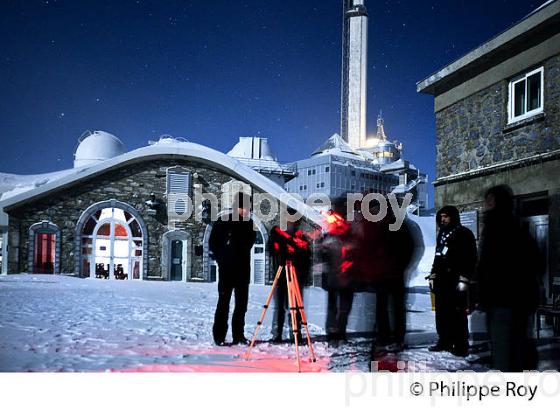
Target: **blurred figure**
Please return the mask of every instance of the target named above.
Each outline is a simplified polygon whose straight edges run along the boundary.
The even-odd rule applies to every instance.
[[[487,313],[487,325],[491,344],[492,368],[506,372],[516,372],[536,369],[538,360],[535,345],[529,337],[529,324],[538,304],[539,298],[539,275],[542,263],[539,257],[537,244],[531,237],[528,231],[521,228],[520,221],[513,216],[513,192],[509,186],[500,185],[489,189],[485,195],[485,205],[484,222],[480,247],[480,257],[477,269],[477,277],[479,285],[479,306]]]
[[[310,242],[301,229],[299,229],[300,221],[296,222],[289,222],[285,233],[292,238],[294,246],[287,243],[285,237],[279,227],[275,226],[271,231],[269,242],[269,248],[273,258],[274,272],[276,272],[279,266],[285,267],[287,259],[291,261],[295,269],[303,300],[303,287],[307,285],[311,263],[311,255]],[[272,328],[272,343],[282,343],[283,331],[286,316],[290,317],[289,313],[288,292],[286,280],[286,272],[284,268],[274,294],[274,302]],[[298,311],[297,319],[299,344],[301,344],[301,316]],[[293,331],[290,320],[288,320],[292,334],[293,338]]]
[[[437,212],[436,219],[439,229],[436,245],[436,251],[431,273],[428,277],[431,291],[435,294],[436,329],[438,334],[438,341],[436,345],[430,347],[429,351],[448,351],[457,356],[465,357],[468,353],[469,344],[468,340],[469,335],[467,315],[468,311],[468,288],[476,266],[477,251],[475,238],[471,231],[460,224],[459,210],[452,206],[445,206]]]
[[[367,238],[365,242],[370,252],[374,252],[376,257],[365,269],[373,269],[376,273],[376,321],[377,337],[375,342],[376,346],[371,350],[379,352],[383,351],[396,352],[404,350],[404,345],[406,330],[406,273],[412,259],[414,251],[414,242],[410,228],[406,220],[398,230],[392,232],[388,226],[395,222],[395,216],[389,207],[388,214],[380,223],[368,223],[372,226],[367,230],[377,232],[374,238]],[[376,224],[378,229],[372,229]]]
[[[234,204],[234,216],[229,214],[229,219],[224,221],[220,219],[215,222],[209,240],[209,248],[218,264],[219,270],[218,290],[219,294],[214,320],[213,331],[214,342],[218,345],[224,345],[228,327],[229,306],[232,294],[235,290],[235,306],[232,319],[232,335],[234,344],[247,344],[248,340],[244,336],[245,315],[247,310],[249,285],[250,281],[250,252],[256,238],[256,232],[252,222],[249,218],[249,198],[240,192]]]
[[[346,198],[338,198],[333,201],[332,210],[327,214],[328,224],[328,230],[320,246],[323,259],[326,263],[326,276],[323,280],[323,287],[328,292],[326,327],[327,342],[332,345],[337,345],[346,340],[346,330],[349,316],[352,308],[354,296],[353,281],[357,267],[356,258],[356,250],[359,243],[359,237],[352,231],[352,227],[357,227],[359,223],[349,223],[346,219]]]

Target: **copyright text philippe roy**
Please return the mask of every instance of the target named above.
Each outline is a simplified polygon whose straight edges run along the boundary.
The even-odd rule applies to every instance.
[[[465,371],[452,373],[442,372],[399,372],[391,373],[382,371],[377,373],[362,373],[354,372],[346,374],[345,393],[345,405],[349,406],[377,398],[402,398],[406,400],[429,399],[434,405],[441,400],[447,401],[451,399],[456,403],[477,402],[484,402],[496,397],[518,401],[533,402],[540,403],[541,399],[550,399],[557,400],[560,396],[560,373],[553,371],[514,373],[502,373],[495,371],[480,373]]]
[[[481,401],[487,397],[498,397],[502,396],[511,397],[520,397],[525,398],[529,401],[533,400],[538,389],[538,385],[520,385],[515,382],[509,381],[502,386],[496,384],[492,385],[483,385],[471,384],[459,381],[454,382],[440,381],[431,381],[425,386],[419,382],[415,382],[411,384],[411,393],[415,396],[419,396],[424,394],[424,388],[429,396],[448,397],[461,397],[468,401],[473,400]]]

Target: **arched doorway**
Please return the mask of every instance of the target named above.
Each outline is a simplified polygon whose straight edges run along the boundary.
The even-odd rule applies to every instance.
[[[146,254],[146,227],[136,211],[128,205],[114,200],[97,204],[89,208],[82,216],[78,225],[79,239],[80,270],[81,276],[103,279],[115,279],[122,280],[129,279],[140,280],[144,278]]]
[[[32,225],[29,229],[29,247],[28,262],[29,270],[33,273],[56,274],[60,273],[60,228],[56,225],[48,221],[43,221]]]
[[[268,241],[268,233],[263,223],[251,212],[251,219],[258,228],[255,243],[251,250],[251,283],[254,284],[264,285],[266,282],[266,274],[269,268],[268,257],[268,251],[266,245]],[[209,241],[213,225],[209,224],[206,228],[203,241],[203,279],[210,282],[218,281],[219,276],[219,270],[217,264],[210,255],[209,246]],[[225,214],[230,214],[231,210],[223,211],[218,214],[218,218]]]

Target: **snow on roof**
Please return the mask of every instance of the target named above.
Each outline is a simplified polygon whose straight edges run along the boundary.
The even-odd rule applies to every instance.
[[[46,184],[50,182],[61,178],[74,172],[73,168],[49,173],[30,175],[20,175],[5,173],[0,173],[0,200],[4,200],[23,192],[31,190],[35,188]]]
[[[379,168],[378,166],[367,163],[364,161],[363,165],[359,165],[359,163],[349,161],[344,158],[341,158],[333,157],[332,164],[335,164],[353,168],[355,170],[357,170],[369,172],[379,172]]]
[[[54,191],[59,190],[77,183],[81,180],[94,177],[116,168],[135,163],[145,161],[151,158],[174,157],[186,159],[193,159],[199,162],[227,172],[232,175],[251,184],[261,190],[271,195],[283,203],[295,208],[308,219],[319,225],[323,223],[324,219],[319,213],[266,177],[260,174],[238,160],[213,149],[194,143],[178,141],[164,144],[156,144],[131,151],[88,167],[83,167],[65,171],[65,175],[23,192],[18,193],[0,201],[0,209],[7,209],[46,195]]]
[[[331,154],[334,155],[350,157],[355,159],[357,158],[361,158],[360,154],[349,146],[347,142],[343,140],[343,139],[339,134],[335,133],[328,139],[318,148],[311,154],[311,156]]]
[[[381,171],[385,171],[384,172],[393,170],[397,170],[402,169],[407,167],[407,165],[408,161],[404,161],[402,158],[398,160],[388,164],[381,166]]]

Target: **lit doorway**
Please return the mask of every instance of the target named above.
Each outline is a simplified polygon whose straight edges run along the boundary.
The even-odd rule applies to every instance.
[[[87,276],[100,279],[115,279],[119,280],[134,279],[138,280],[142,279],[143,250],[143,233],[139,223],[133,215],[122,209],[114,207],[100,209],[89,217],[83,227],[81,234],[81,248],[82,272]]]

